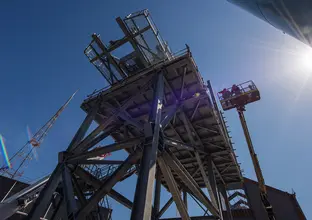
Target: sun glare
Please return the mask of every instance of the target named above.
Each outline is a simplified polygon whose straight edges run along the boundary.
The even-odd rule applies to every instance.
[[[312,72],[312,48],[309,48],[303,52],[300,58],[300,65],[302,68],[302,70],[308,74],[311,74]]]

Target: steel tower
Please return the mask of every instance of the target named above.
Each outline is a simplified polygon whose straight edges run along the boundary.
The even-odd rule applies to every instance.
[[[233,190],[252,189],[248,193],[253,193],[254,183],[243,178],[228,132],[225,120],[218,108],[210,81],[206,84],[203,80],[189,47],[176,53],[172,53],[168,45],[162,38],[148,11],[143,10],[116,20],[124,34],[122,38],[110,41],[107,45],[102,42],[98,34],[93,34],[91,42],[84,51],[89,60],[106,80],[108,86],[91,94],[80,106],[87,115],[66,150],[59,153],[58,164],[51,175],[26,188],[20,192],[0,203],[0,218],[6,219],[23,209],[24,219],[35,220],[42,218],[54,220],[65,219],[110,219],[112,209],[102,202],[108,196],[132,211],[130,219],[135,220],[164,219],[163,215],[174,202],[181,217],[172,219],[213,219],[230,220],[239,218],[254,219],[250,204],[261,199],[252,199],[241,192],[235,192],[229,196],[229,192]],[[137,176],[136,187],[126,189],[134,191],[134,198],[128,198],[114,189],[117,184],[133,175]],[[97,159],[99,156],[115,152],[123,149],[127,155],[126,160]],[[191,211],[188,206],[188,198],[192,198],[204,212],[202,216],[190,216]],[[130,52],[122,57],[116,57],[113,53],[125,44],[133,46]],[[172,197],[161,207],[161,185]],[[113,138],[114,143],[98,146],[100,142],[109,136]],[[97,122],[97,127],[89,132],[92,121]],[[30,200],[32,204],[27,211],[25,207]],[[236,197],[240,197],[240,201],[234,201]]]

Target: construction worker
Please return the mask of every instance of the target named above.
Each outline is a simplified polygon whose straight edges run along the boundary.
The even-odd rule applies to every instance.
[[[226,100],[225,102],[226,106],[228,106],[230,102],[228,99],[227,101],[227,99],[231,97],[231,93],[228,89],[224,88],[220,93],[221,93],[223,100]]]
[[[231,91],[232,95],[234,95],[235,96],[240,94],[241,92],[239,88],[236,84],[233,84]]]

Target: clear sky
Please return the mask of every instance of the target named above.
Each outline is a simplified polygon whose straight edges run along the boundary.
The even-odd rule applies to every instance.
[[[294,189],[300,204],[308,219],[312,218],[311,203],[311,143],[310,139],[312,118],[309,112],[312,106],[311,97],[312,82],[310,77],[311,71],[303,67],[301,60],[307,50],[306,46],[238,8],[224,1],[214,0],[186,1],[91,1],[32,1],[1,1],[0,6],[0,86],[0,133],[4,136],[10,156],[27,141],[26,125],[29,125],[33,132],[40,128],[77,88],[81,89],[74,99],[56,123],[39,150],[39,159],[31,163],[25,172],[25,176],[34,179],[52,171],[57,162],[57,153],[66,149],[75,132],[86,115],[79,107],[85,97],[94,90],[105,86],[105,82],[98,72],[87,60],[83,53],[85,46],[89,43],[91,34],[95,32],[100,34],[103,41],[121,38],[122,34],[114,19],[145,8],[149,9],[162,35],[174,51],[184,48],[185,42],[189,45],[201,73],[205,80],[210,79],[215,90],[252,79],[260,89],[262,100],[247,107],[246,118],[267,184],[289,192]],[[239,161],[246,177],[256,179],[236,111],[225,112]],[[117,190],[126,194],[129,199],[133,199],[135,176],[116,186]],[[113,213],[114,220],[129,216],[130,211],[120,206]],[[112,158],[124,157],[124,153],[115,153]],[[166,216],[176,214],[172,208]],[[194,213],[201,213],[195,208]]]

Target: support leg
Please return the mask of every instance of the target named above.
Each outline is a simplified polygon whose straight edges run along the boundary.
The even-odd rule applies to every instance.
[[[154,219],[158,219],[156,217],[160,209],[160,203],[161,187],[161,174],[159,168],[160,167],[157,167],[156,176],[155,188],[154,199],[154,215],[153,213]]]
[[[140,166],[140,170],[139,175],[137,182],[135,195],[134,200],[134,204],[131,215],[131,220],[136,220],[151,219],[152,209],[152,198],[156,167],[156,163],[158,147],[159,140],[160,126],[162,105],[163,101],[164,89],[163,75],[159,72],[155,90],[154,99],[154,103],[150,117],[150,121],[144,125],[145,140],[143,154]]]
[[[61,179],[61,175],[64,168],[64,164],[58,164],[56,168],[53,172],[51,176],[46,184],[44,189],[41,192],[38,199],[36,201],[26,219],[29,220],[37,220],[41,218],[44,214],[50,202],[54,192],[56,189]]]
[[[168,187],[176,204],[178,210],[182,219],[185,220],[190,220],[187,210],[182,200],[180,191],[179,190],[177,186],[174,178],[172,173],[171,173],[170,169],[166,164],[165,160],[161,157],[159,157],[158,160],[159,166],[164,176],[165,180],[168,185]]]
[[[63,183],[62,181],[64,197],[66,202],[66,206],[67,214],[68,218],[70,218],[75,215],[75,214],[77,211],[77,206],[74,194],[73,185],[70,171],[65,165],[62,175]]]

